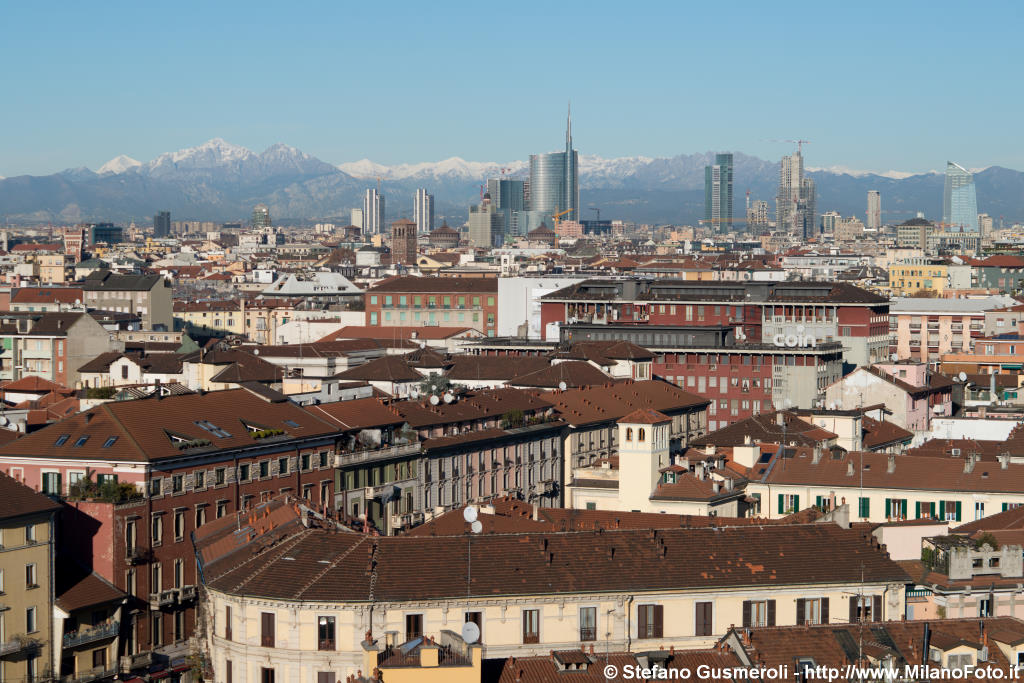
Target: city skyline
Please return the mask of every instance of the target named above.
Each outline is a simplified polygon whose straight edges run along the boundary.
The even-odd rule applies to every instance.
[[[627,12],[597,3],[586,14],[560,7],[552,18],[572,16],[575,29],[590,40],[611,41],[621,48],[583,61],[573,40],[531,50],[535,7],[529,5],[498,23],[485,37],[463,29],[486,19],[487,9],[451,4],[431,14],[426,32],[416,13],[380,12],[371,7],[304,7],[283,21],[272,9],[224,4],[211,9],[187,4],[171,13],[158,8],[65,10],[44,17],[36,6],[15,6],[8,11],[12,25],[47,25],[48,50],[35,50],[32,31],[15,32],[0,50],[9,63],[25,64],[10,74],[5,92],[16,105],[0,112],[0,125],[20,133],[0,142],[0,176],[38,175],[81,166],[96,168],[119,153],[143,160],[217,136],[257,149],[285,140],[333,163],[369,158],[384,164],[449,158],[508,160],[558,143],[545,132],[570,98],[577,110],[578,136],[587,152],[609,158],[637,155],[660,157],[704,149],[737,149],[772,160],[789,151],[773,140],[796,137],[811,139],[817,167],[843,166],[857,170],[917,172],[940,168],[946,158],[957,158],[967,169],[989,165],[1024,168],[1024,151],[1004,144],[1023,96],[1016,91],[996,89],[1013,61],[1011,23],[997,20],[1011,4],[987,5],[949,25],[941,8],[920,5],[836,7],[824,14],[800,3],[780,8],[743,6],[744,21],[734,26],[729,50],[714,74],[690,73],[687,88],[662,88],[665,79],[706,52],[728,9],[654,4],[651,12]],[[486,53],[502,42],[517,49],[518,69],[539,74],[516,110],[495,105],[505,96],[488,88],[450,115],[452,97],[486,81],[487,61],[465,62],[466,53]],[[986,35],[986,50],[938,52],[927,63],[896,59],[886,46],[901,43],[910,32],[940,43],[967,34]],[[972,100],[992,95],[1001,105],[967,113],[934,107],[907,118],[896,114],[900,104],[937,93]],[[804,58],[816,55],[804,73],[805,85],[792,93],[774,87],[773,64]],[[683,107],[691,87],[701,89],[703,99],[745,96],[761,103],[757,110]],[[351,107],[344,92],[365,91],[369,102],[409,95],[423,104],[414,120],[399,107]],[[424,69],[442,74],[445,65],[459,64],[443,82],[427,81],[397,88],[414,52]],[[353,89],[327,90],[309,65],[340,66]],[[258,53],[246,48],[253,32],[273,25],[276,50]],[[375,53],[373,72],[344,69],[349,54]],[[387,26],[387,36],[408,46],[401,52],[374,51],[371,42]],[[238,104],[259,89],[270,93],[261,106],[238,117]],[[344,50],[329,38],[340,25],[361,25],[368,30],[347,36]],[[569,89],[559,71],[542,69],[543,64],[570,60],[576,65]],[[98,34],[112,41],[118,49],[99,51],[88,48]],[[688,39],[680,43],[672,32],[685,11]],[[828,91],[831,112],[824,118],[813,105]],[[777,41],[777,34],[800,27],[801,41]],[[949,131],[972,126],[976,133],[969,139],[950,138]],[[127,87],[95,88],[96,73]],[[151,49],[161,41],[190,48],[169,53]],[[856,40],[861,49],[834,50],[843,40]],[[864,109],[867,92],[873,101],[893,105]],[[168,105],[154,109],[147,104],[157,99]]]

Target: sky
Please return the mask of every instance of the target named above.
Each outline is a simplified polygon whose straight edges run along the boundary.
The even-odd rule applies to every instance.
[[[1019,85],[1019,4],[1015,2],[701,2],[576,2],[571,0],[476,2],[192,2],[0,3],[0,19],[6,27],[0,49],[0,176],[42,175],[81,165],[95,169],[120,153],[142,161],[216,137],[259,151],[281,141],[334,164],[366,158],[385,164],[439,160],[454,156],[476,161],[512,161],[562,146],[567,102],[572,101],[576,149],[607,158],[638,155],[657,157],[712,151],[736,151],[774,160],[793,150],[787,139],[806,138],[805,163],[811,167],[917,172],[944,168],[947,158],[974,169],[994,165],[1024,169],[1021,127],[1024,91]]]

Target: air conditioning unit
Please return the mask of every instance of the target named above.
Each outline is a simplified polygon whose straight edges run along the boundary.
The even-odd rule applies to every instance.
[[[959,448],[955,448],[951,449],[951,455],[955,457],[959,457],[961,454],[961,449]]]

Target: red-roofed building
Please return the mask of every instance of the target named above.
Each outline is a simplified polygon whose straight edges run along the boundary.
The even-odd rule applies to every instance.
[[[56,312],[82,306],[84,299],[83,289],[77,288],[48,287],[28,287],[16,289],[12,292],[10,310],[17,312]]]

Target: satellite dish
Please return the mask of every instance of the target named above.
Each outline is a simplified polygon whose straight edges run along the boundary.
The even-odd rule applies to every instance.
[[[471,530],[473,534],[478,534],[482,532],[483,526],[481,521],[478,520],[471,523]]]
[[[472,644],[477,642],[480,637],[480,629],[475,622],[466,622],[461,629],[462,640],[467,644]]]
[[[465,508],[463,512],[464,520],[468,523],[472,523],[477,521],[479,512],[477,506],[470,505]]]
[[[454,395],[449,392],[450,393],[445,393],[443,399],[446,404],[451,404],[454,400]]]
[[[567,389],[567,385],[565,381],[560,381],[558,385],[558,388],[563,391]]]
[[[965,372],[961,371],[958,375],[959,381],[963,382],[967,380],[967,375]]]
[[[898,356],[896,353],[892,353],[890,357],[891,361],[895,362],[897,360]]]
[[[253,355],[257,356],[261,353],[260,352],[259,348],[257,348],[253,350]]]
[[[440,400],[437,395],[431,395],[429,401],[431,405],[435,406],[439,404]]]
[[[8,424],[8,419],[4,416],[0,415],[0,426],[3,426]]]
[[[414,388],[410,390],[410,398],[414,399],[414,400],[418,398],[419,394],[418,390]]]
[[[421,350],[426,348],[426,343],[424,342],[420,342],[419,347]]]

